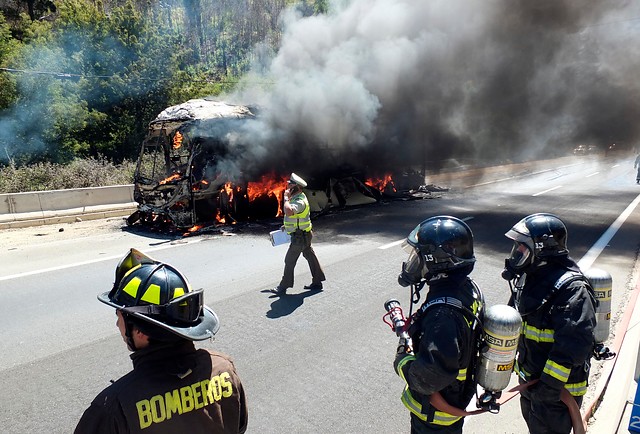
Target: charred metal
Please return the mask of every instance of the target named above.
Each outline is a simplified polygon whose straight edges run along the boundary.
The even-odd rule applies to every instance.
[[[285,175],[270,170],[251,174],[229,163],[233,154],[242,154],[244,145],[240,134],[248,122],[256,118],[257,110],[250,107],[203,99],[198,99],[165,109],[151,122],[140,152],[134,178],[134,198],[139,207],[127,220],[129,225],[140,225],[168,230],[194,231],[217,226],[271,219],[282,215],[282,197],[286,182]],[[371,175],[339,168],[330,172],[318,173],[308,179],[309,184],[305,191],[310,202],[312,212],[318,213],[337,208],[374,203],[384,199],[429,197],[434,190],[422,185],[425,177],[415,173]]]

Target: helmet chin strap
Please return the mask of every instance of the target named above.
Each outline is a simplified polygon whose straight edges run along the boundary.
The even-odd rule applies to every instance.
[[[134,352],[138,350],[134,342],[133,335],[133,331],[134,333],[133,327],[134,327],[132,322],[128,320],[128,318],[127,314],[123,312],[124,321],[125,325],[125,334],[127,346],[128,346],[130,350]]]

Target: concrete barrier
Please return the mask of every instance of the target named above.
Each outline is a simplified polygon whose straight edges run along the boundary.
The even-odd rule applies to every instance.
[[[0,229],[15,228],[75,221],[79,218],[86,220],[128,215],[138,207],[133,198],[133,185],[114,186],[60,190],[43,191],[20,193],[0,194]]]

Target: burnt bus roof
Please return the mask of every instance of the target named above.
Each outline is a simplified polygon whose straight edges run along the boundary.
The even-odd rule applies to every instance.
[[[149,128],[150,132],[156,130],[164,130],[167,135],[177,128],[192,123],[201,123],[216,122],[228,120],[242,120],[251,118],[255,118],[255,108],[243,105],[238,105],[206,98],[200,99],[193,99],[177,105],[166,108],[149,124]]]

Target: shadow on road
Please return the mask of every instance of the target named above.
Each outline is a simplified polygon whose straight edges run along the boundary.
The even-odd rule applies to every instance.
[[[292,313],[304,303],[304,299],[322,292],[322,290],[311,290],[296,294],[288,294],[281,296],[271,293],[271,291],[267,289],[260,292],[272,294],[269,298],[275,299],[271,305],[271,309],[266,313],[266,317],[273,319],[288,315]]]

